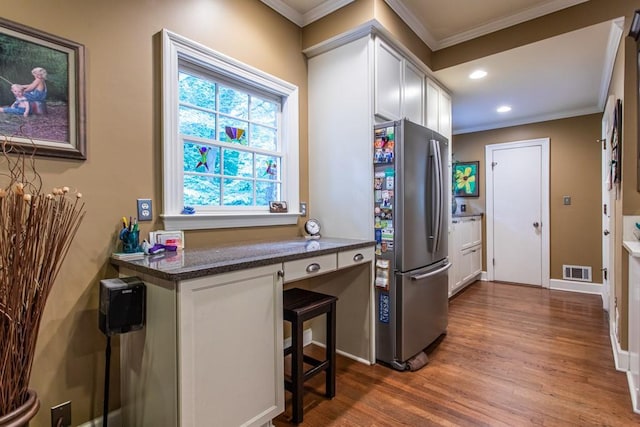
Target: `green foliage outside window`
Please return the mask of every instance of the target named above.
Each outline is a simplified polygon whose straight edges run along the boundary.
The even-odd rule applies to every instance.
[[[184,205],[198,207],[233,206],[250,206],[268,207],[269,201],[280,200],[282,158],[278,138],[280,104],[226,84],[181,71],[179,75],[179,130],[183,139]]]

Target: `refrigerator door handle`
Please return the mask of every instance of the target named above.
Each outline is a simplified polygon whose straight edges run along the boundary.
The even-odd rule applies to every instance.
[[[437,275],[447,270],[452,267],[451,263],[447,262],[447,264],[440,268],[436,270],[426,273],[418,275],[412,276],[411,275],[411,280],[422,280],[422,279]]]
[[[442,201],[443,197],[442,193],[443,189],[441,156],[439,142],[435,139],[430,140],[433,154],[432,158],[434,163],[434,187],[433,189],[435,193],[435,206],[433,218],[431,226],[433,227],[433,241],[432,252],[434,253],[438,251],[440,244],[440,233],[442,222]]]

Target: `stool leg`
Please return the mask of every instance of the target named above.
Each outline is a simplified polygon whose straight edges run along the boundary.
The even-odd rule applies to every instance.
[[[326,378],[326,397],[332,398],[335,396],[336,376],[336,304],[332,303],[331,309],[326,315],[326,358],[329,362],[328,368],[325,372]]]
[[[292,339],[292,383],[292,422],[297,424],[303,422],[303,393],[304,389],[303,342],[303,322],[297,320],[293,322]]]

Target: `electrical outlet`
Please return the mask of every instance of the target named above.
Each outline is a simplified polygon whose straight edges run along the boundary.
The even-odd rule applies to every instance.
[[[71,427],[71,400],[66,402],[58,405],[51,408],[51,427]]]
[[[137,215],[138,221],[152,221],[152,203],[151,199],[137,199]]]
[[[563,204],[566,205],[571,205],[571,197],[569,196],[563,196]]]
[[[300,216],[305,217],[307,216],[307,203],[305,202],[301,202],[300,205]]]

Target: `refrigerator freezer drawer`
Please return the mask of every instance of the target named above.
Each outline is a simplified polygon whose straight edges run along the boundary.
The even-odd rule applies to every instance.
[[[329,255],[324,255],[292,261],[284,262],[284,281],[285,283],[307,277],[310,277],[336,270],[337,266],[337,258],[335,254],[327,254]]]
[[[427,347],[441,335],[446,332],[448,321],[448,268],[450,264],[430,272],[409,274],[400,274],[396,276],[397,284],[398,314],[396,358],[401,361],[406,361]]]

